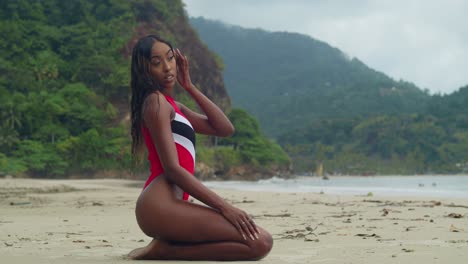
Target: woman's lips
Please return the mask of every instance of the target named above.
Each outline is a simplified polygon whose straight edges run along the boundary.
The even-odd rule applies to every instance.
[[[174,75],[169,75],[167,76],[163,79],[167,82],[172,82],[174,79]]]

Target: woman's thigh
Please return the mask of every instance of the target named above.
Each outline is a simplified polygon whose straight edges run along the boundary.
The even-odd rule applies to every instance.
[[[253,242],[249,239],[245,241],[237,229],[218,212],[211,208],[196,204],[176,199],[173,190],[173,185],[167,181],[164,175],[160,175],[149,185],[145,189],[140,196],[137,203],[136,213],[138,222],[141,228],[148,236],[161,238],[169,241],[188,242],[231,241],[243,242],[249,244]],[[265,230],[261,229],[260,236],[269,235]]]
[[[138,223],[145,234],[151,237],[160,238],[169,241],[185,243],[193,243],[227,241],[238,242],[253,246],[271,241],[271,235],[259,226],[259,239],[253,241],[250,239],[245,240],[236,228],[219,213],[212,208],[176,199],[173,190],[173,185],[167,181],[167,179],[162,175],[155,179],[142,193],[139,198],[137,204],[136,212]]]

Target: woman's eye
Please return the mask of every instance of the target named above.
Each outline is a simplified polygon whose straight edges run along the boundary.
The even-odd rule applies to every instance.
[[[151,61],[151,64],[155,66],[158,66],[160,63],[160,61]]]
[[[169,57],[170,62],[173,58],[174,60],[174,55],[173,55]]]

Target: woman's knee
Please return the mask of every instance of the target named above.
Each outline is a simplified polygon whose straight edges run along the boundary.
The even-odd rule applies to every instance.
[[[259,237],[254,243],[253,242],[251,247],[252,249],[252,257],[254,260],[258,260],[263,258],[271,251],[273,244],[273,240],[271,235],[266,231],[262,230],[260,234],[259,233]]]

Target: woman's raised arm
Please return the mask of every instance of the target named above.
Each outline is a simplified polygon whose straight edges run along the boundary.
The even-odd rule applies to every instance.
[[[177,79],[179,83],[191,96],[196,102],[204,113],[204,115],[194,112],[180,103],[178,104],[181,111],[191,123],[197,133],[226,137],[232,135],[234,132],[234,127],[230,121],[225,115],[221,109],[202,93],[194,86],[191,80],[188,68],[188,59],[181,53],[179,49],[175,50],[177,65]]]

